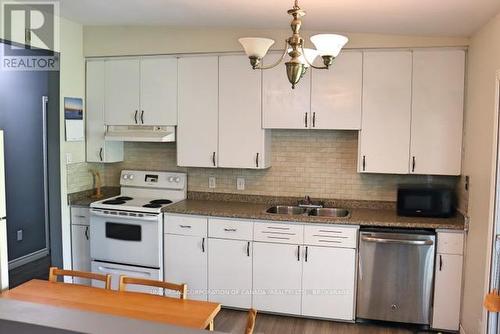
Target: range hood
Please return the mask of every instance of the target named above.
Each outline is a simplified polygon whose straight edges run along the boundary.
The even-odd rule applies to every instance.
[[[175,126],[107,126],[105,137],[105,141],[137,142],[175,142]]]

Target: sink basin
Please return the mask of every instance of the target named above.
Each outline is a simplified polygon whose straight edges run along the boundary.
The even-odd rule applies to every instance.
[[[307,210],[308,209],[297,206],[273,206],[266,210],[267,213],[275,214],[292,215],[299,215],[304,214]]]
[[[316,216],[331,217],[335,217],[339,218],[346,217],[350,214],[349,210],[341,208],[314,208],[316,209],[312,209],[309,213],[310,216]]]

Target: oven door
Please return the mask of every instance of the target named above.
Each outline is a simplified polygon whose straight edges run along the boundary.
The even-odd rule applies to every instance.
[[[90,242],[91,258],[94,260],[147,267],[152,268],[160,268],[162,260],[162,214],[141,214],[130,212],[92,209],[90,219]]]

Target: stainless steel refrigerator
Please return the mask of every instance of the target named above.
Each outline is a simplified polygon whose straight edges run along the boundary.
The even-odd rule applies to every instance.
[[[0,291],[8,288],[9,281],[8,280],[8,266],[7,243],[6,215],[5,194],[5,178],[4,155],[4,149],[3,132],[4,131],[0,130]]]

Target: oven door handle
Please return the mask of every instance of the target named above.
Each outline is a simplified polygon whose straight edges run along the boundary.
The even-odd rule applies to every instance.
[[[113,215],[107,214],[97,211],[92,210],[91,212],[91,216],[103,217],[107,218],[118,219],[125,219],[137,221],[158,221],[158,216],[144,216],[140,217],[136,216],[120,215]]]
[[[378,243],[393,244],[399,244],[408,245],[421,246],[432,245],[434,244],[432,240],[421,240],[407,239],[409,240],[401,239],[383,238],[373,237],[363,236],[361,239],[362,241]]]

